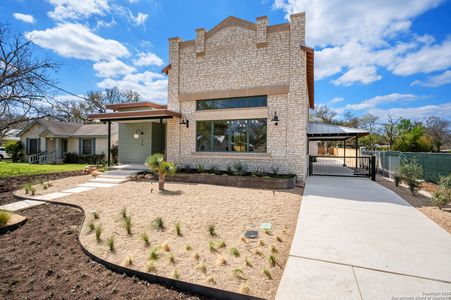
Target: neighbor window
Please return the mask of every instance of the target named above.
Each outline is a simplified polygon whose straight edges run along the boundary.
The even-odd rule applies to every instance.
[[[267,119],[252,119],[248,120],[232,120],[210,121],[196,121],[196,151],[203,152],[254,152],[265,153],[267,149],[266,145],[267,139]]]
[[[257,107],[263,107],[267,106],[267,96],[255,96],[251,97],[229,98],[224,99],[220,99],[202,100],[196,101],[196,109],[199,110],[222,109],[238,108]]]
[[[92,151],[92,139],[82,139],[82,155],[88,155],[93,154]]]
[[[39,145],[39,139],[31,138],[30,138],[28,142],[28,154],[36,154],[40,152]]]

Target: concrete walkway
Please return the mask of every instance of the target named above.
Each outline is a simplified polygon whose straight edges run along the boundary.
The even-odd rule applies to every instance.
[[[404,297],[420,297],[432,293],[445,299],[451,299],[451,235],[413,207],[393,192],[365,178],[347,178],[314,176],[307,179],[296,231],[289,257],[277,294],[277,299],[400,299]]]

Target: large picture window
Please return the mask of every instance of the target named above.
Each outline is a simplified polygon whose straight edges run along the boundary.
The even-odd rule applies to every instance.
[[[267,106],[267,96],[255,96],[251,97],[230,98],[220,99],[202,100],[196,101],[196,109],[199,110],[222,109],[238,108],[257,107],[263,107]]]
[[[209,121],[196,121],[196,151],[203,152],[252,152],[265,153],[267,150],[267,119],[252,119],[248,120],[231,120]]]

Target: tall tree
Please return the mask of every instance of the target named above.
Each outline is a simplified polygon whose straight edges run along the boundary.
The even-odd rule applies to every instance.
[[[396,119],[395,120],[391,114],[388,114],[386,122],[382,124],[387,144],[388,144],[389,148],[389,150],[391,150],[394,142],[398,134],[397,125],[401,119],[401,118]]]
[[[366,145],[370,147],[370,149],[374,149],[375,143],[380,141],[380,135],[378,135],[377,130],[377,122],[379,118],[376,116],[369,113],[367,113],[361,117],[359,122],[361,126],[369,132],[369,135],[361,139],[362,142]]]
[[[315,108],[315,109],[310,116],[310,120],[315,122],[319,122],[327,124],[334,124],[337,122],[333,119],[336,117],[337,113],[325,105],[323,106],[319,106]]]
[[[0,24],[0,139],[9,130],[14,127],[34,119],[38,119],[49,115],[50,113],[48,102],[46,96],[52,88],[52,84],[49,73],[55,71],[57,66],[46,58],[41,58],[36,55],[35,47],[31,39],[26,39],[22,34],[12,32],[6,24]]]
[[[439,152],[442,145],[450,139],[450,123],[449,121],[436,116],[430,116],[426,121],[426,130],[427,134],[431,137],[432,142],[435,148],[435,151]]]
[[[421,122],[413,122],[408,119],[401,119],[397,125],[397,128],[399,135],[395,140],[393,148],[396,150],[408,152],[409,151],[414,152],[427,151],[431,151],[430,143],[426,136],[424,136],[425,128]]]

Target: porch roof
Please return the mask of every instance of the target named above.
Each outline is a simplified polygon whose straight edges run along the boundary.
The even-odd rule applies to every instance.
[[[308,138],[312,141],[319,140],[345,140],[350,139],[357,138],[370,134],[367,130],[342,126],[328,124],[318,123],[308,123],[307,134]]]
[[[174,118],[181,118],[181,114],[177,112],[165,109],[154,109],[156,110],[136,111],[117,112],[113,112],[94,114],[90,115],[89,118],[90,120],[109,121],[117,121],[134,120],[147,119]]]

